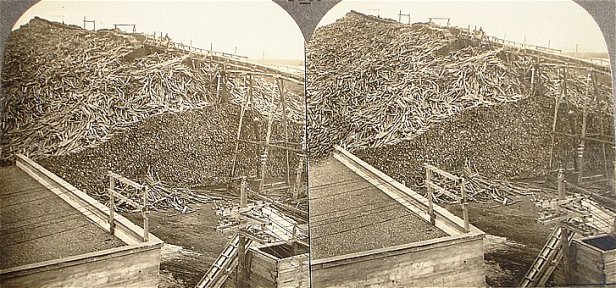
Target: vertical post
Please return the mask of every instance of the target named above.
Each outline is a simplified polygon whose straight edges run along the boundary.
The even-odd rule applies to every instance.
[[[114,235],[115,228],[114,213],[114,204],[115,206],[114,196],[113,192],[115,188],[115,182],[114,178],[110,175],[111,171],[108,172],[109,180],[109,192],[110,204],[109,208],[110,208],[109,218],[108,223],[109,221],[110,231],[110,235]]]
[[[302,156],[298,154],[299,161],[298,166],[296,170],[296,177],[295,181],[294,186],[293,198],[297,200],[299,197],[300,193],[299,188],[300,190],[301,176],[303,168],[303,164],[304,160],[303,156]]]
[[[535,66],[534,64],[531,68],[531,95],[535,95],[536,88],[535,87]]]
[[[433,207],[433,196],[432,177],[432,173],[430,169],[426,166],[425,165],[426,173],[426,185],[428,193],[428,201],[429,199],[428,208],[428,212],[430,219],[430,223],[435,226],[435,215]]]
[[[281,99],[280,98],[282,108],[283,124],[283,129],[285,146],[288,145],[289,140],[288,129],[288,118],[286,106],[286,99],[284,91],[284,80],[281,78],[277,78],[277,81],[279,92]],[[290,185],[290,177],[291,173],[290,168],[290,154],[289,150],[285,150],[286,170],[286,179],[287,185]]]
[[[461,202],[462,204],[463,215],[464,223],[464,230],[466,233],[470,232],[468,210],[468,204],[466,191],[465,186],[465,179],[461,177],[461,182],[460,186],[462,198]]]
[[[401,23],[401,18],[402,14],[400,9],[399,16],[399,23]]]
[[[588,102],[585,102],[583,107],[582,120],[581,134],[582,138],[580,139],[580,143],[578,149],[578,177],[577,181],[578,185],[582,182],[583,173],[584,169],[585,140],[584,139],[586,135],[587,122],[588,110],[587,111]],[[592,74],[588,73],[586,81],[585,90],[585,100],[588,100],[589,88],[590,83],[591,75]]]
[[[243,123],[243,119],[248,105],[250,105],[252,89],[252,78],[249,74],[249,88],[247,94],[247,98],[244,104],[242,105],[240,113],[238,128],[236,136],[236,142],[235,144],[233,158],[231,174],[231,178],[235,177],[235,175],[237,167],[237,156],[239,149],[239,141],[241,138],[241,134]]]
[[[566,198],[566,193],[564,187],[564,179],[565,177],[564,172],[564,168],[562,167],[560,167],[558,171],[557,181],[559,200],[565,200]]]
[[[247,178],[246,176],[242,176],[241,178],[240,191],[240,208],[246,208],[247,206],[247,195],[246,191],[247,185]]]
[[[143,211],[144,226],[143,231],[144,229],[143,241],[148,243],[149,239],[149,209],[147,205],[148,188],[145,184],[143,187],[142,185],[143,195],[143,207],[142,211]]]
[[[259,193],[262,193],[264,189],[265,177],[267,173],[266,168],[267,170],[267,162],[269,155],[269,146],[271,137],[273,122],[273,115],[276,108],[273,109],[275,110],[271,110],[268,114],[267,132],[265,142],[261,165],[261,178],[259,188]],[[273,94],[271,100],[273,107],[277,107],[273,104],[275,103],[275,98]]]
[[[560,104],[560,103],[563,93],[565,93],[565,89],[564,86],[561,86],[561,92],[559,96],[555,99],[555,104],[553,121],[552,125],[551,142],[549,156],[548,169],[546,170],[550,171],[552,169],[553,165],[553,153],[555,142],[555,135],[558,116],[558,112]]]
[[[220,99],[220,96],[221,92],[220,94],[221,84],[221,75],[220,73],[216,75],[217,80],[216,97],[218,99]]]
[[[569,240],[569,236],[570,232],[564,222],[566,220],[561,220],[561,249],[563,253],[563,259],[565,279],[565,284],[573,284],[573,280],[572,275],[573,271],[571,269],[573,265],[571,257],[570,245]]]
[[[237,288],[243,288],[247,286],[245,284],[246,280],[246,243],[246,237],[244,236],[244,232],[240,229],[238,232],[239,237],[238,254],[238,261]],[[240,226],[241,228],[241,223]]]
[[[616,195],[616,161],[614,161],[613,164],[613,171],[612,188],[612,193],[615,197]]]
[[[592,78],[593,90],[594,96],[594,100],[596,107],[599,107],[599,101],[598,97],[599,93],[597,85],[597,78],[596,80],[597,75],[596,71],[593,71]],[[606,145],[605,143],[601,143],[602,147],[602,152],[604,168],[604,175],[607,179],[609,176],[609,172],[608,168],[609,164],[607,158]],[[601,137],[603,137],[605,132],[605,130],[603,118],[601,111],[598,111],[597,116],[599,119],[600,133]],[[616,195],[616,191],[615,194],[613,195]]]

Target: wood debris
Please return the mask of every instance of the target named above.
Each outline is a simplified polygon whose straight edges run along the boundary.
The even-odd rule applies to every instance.
[[[147,199],[148,209],[152,211],[160,211],[165,212],[176,211],[182,214],[186,214],[196,211],[195,205],[205,204],[210,203],[216,200],[222,200],[221,197],[205,195],[197,193],[187,188],[183,188],[171,187],[158,179],[155,179],[152,175],[148,175],[148,177],[142,182],[148,189]],[[123,183],[117,181],[115,190],[137,203],[143,203],[143,191],[138,191],[134,188]],[[121,200],[115,203],[115,210],[123,212],[135,212],[132,206],[125,205]],[[99,198],[106,198],[106,195],[100,194]]]

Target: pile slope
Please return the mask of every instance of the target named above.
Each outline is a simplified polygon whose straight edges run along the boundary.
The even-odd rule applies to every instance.
[[[268,77],[254,76],[251,84],[246,75],[241,73],[227,74],[223,72],[225,64],[203,54],[191,53],[159,45],[145,45],[146,36],[138,34],[127,34],[112,30],[92,31],[35,18],[27,24],[12,32],[6,46],[0,98],[1,126],[0,144],[3,148],[0,158],[11,159],[18,152],[36,159],[42,156],[63,155],[80,151],[89,147],[94,147],[107,140],[115,133],[121,131],[150,116],[168,112],[176,112],[205,107],[228,100],[236,104],[242,102],[249,90],[253,95],[256,110],[265,115],[278,104],[279,92],[274,81]],[[293,122],[300,123],[303,119],[303,99],[297,93],[285,91],[289,100],[287,111]],[[243,67],[232,67],[239,71]]]
[[[317,29],[308,45],[307,68],[308,135],[311,155],[318,157],[327,153],[334,144],[343,144],[350,150],[379,147],[414,138],[428,130],[430,126],[467,109],[518,101],[535,93],[559,98],[563,81],[556,66],[557,60],[541,60],[541,72],[537,67],[537,57],[532,54],[487,42],[474,36],[469,37],[459,29],[439,27],[429,24],[404,25],[355,12],[351,12],[334,23]],[[568,101],[577,106],[587,104],[587,72],[571,69],[568,73]],[[611,114],[611,87],[609,81],[599,83],[597,88],[603,96],[595,110]]]
[[[422,163],[428,163],[449,171],[460,173],[468,161],[481,174],[491,178],[506,179],[535,177],[543,174],[548,163],[551,140],[550,134],[554,111],[552,99],[540,96],[535,96],[513,103],[509,103],[494,107],[481,107],[467,110],[431,127],[427,132],[411,140],[383,147],[362,149],[354,152],[362,159],[389,175],[412,186],[422,186],[426,175]],[[567,137],[556,137],[554,152],[556,165],[572,166],[571,160],[576,156],[577,141]],[[601,145],[594,143],[586,143],[586,171],[603,169]],[[559,110],[560,115],[571,113],[580,124],[580,111],[571,105],[567,107],[561,106]],[[571,128],[569,119],[562,117],[557,123],[558,131],[567,131]],[[587,129],[589,133],[599,133],[598,116]],[[603,116],[603,121],[609,129],[606,133],[612,133],[610,117]],[[614,155],[612,149],[608,149],[608,159]]]
[[[110,170],[131,179],[141,182],[151,173],[162,181],[174,187],[198,187],[220,185],[228,182],[232,165],[239,109],[235,104],[213,106],[197,110],[154,116],[142,121],[126,131],[116,135],[102,145],[66,155],[47,157],[38,160],[41,164],[70,183],[92,195],[106,199],[105,189],[108,184],[106,173]],[[256,167],[260,164],[258,155],[263,152],[254,145],[240,145],[237,175],[256,175]],[[274,148],[270,153],[266,175],[273,177],[285,176],[285,153]],[[292,141],[299,141],[302,131],[299,126],[294,126],[295,130],[290,128]],[[255,140],[250,123],[245,123],[243,129],[247,131],[244,137]],[[291,167],[296,167],[300,158],[291,153]],[[265,135],[265,131],[261,131],[261,135]]]

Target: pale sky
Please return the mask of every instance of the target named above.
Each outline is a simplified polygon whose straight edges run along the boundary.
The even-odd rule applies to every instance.
[[[96,28],[113,28],[113,24],[136,24],[137,32],[151,34],[156,31],[166,33],[176,42],[183,42],[200,48],[209,49],[211,42],[214,50],[233,53],[236,46],[238,54],[252,58],[262,58],[264,51],[266,59],[279,59],[304,60],[304,41],[300,30],[290,15],[274,2],[268,0],[216,1],[53,1],[43,0],[25,12],[15,25],[14,29],[27,22],[35,16],[54,21],[77,25],[83,28],[83,18],[96,21]],[[91,29],[90,23],[87,28]]]
[[[517,1],[388,1],[373,1],[345,0],[333,7],[321,21],[320,25],[326,25],[342,17],[351,10],[374,15],[379,13],[381,17],[398,20],[398,15],[401,9],[403,14],[410,14],[411,22],[427,22],[429,17],[451,17],[451,25],[462,27],[474,26],[481,27],[488,35],[522,43],[526,35],[526,43],[536,45],[560,49],[564,51],[574,51],[578,43],[580,52],[607,52],[607,48],[599,27],[589,14],[581,7],[572,1],[559,0]],[[403,22],[407,20],[404,16]]]

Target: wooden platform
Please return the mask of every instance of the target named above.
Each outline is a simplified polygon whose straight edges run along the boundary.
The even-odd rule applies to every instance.
[[[333,158],[311,165],[309,169],[311,209],[310,213],[311,241],[311,282],[314,287],[390,287],[445,286],[457,287],[468,286],[485,286],[485,273],[483,259],[483,232],[470,224],[470,232],[465,233],[463,221],[440,206],[434,206],[436,224],[432,226],[429,222],[427,199],[386,175],[340,147],[336,147]]]
[[[2,230],[7,232],[0,236],[3,246],[1,252],[3,265],[0,269],[0,287],[57,287],[61,286],[84,287],[98,287],[121,286],[156,287],[158,283],[158,274],[160,263],[160,249],[163,243],[151,233],[148,242],[141,242],[142,229],[117,213],[115,219],[116,226],[115,236],[109,233],[109,209],[103,205],[23,155],[17,155],[16,167],[2,168],[1,172],[0,193],[2,210]]]
[[[76,255],[123,246],[127,244],[116,237],[101,229],[84,215],[61,199],[22,170],[16,166],[0,167],[0,256],[0,270],[18,266]],[[58,245],[58,243],[67,243],[67,245]]]

